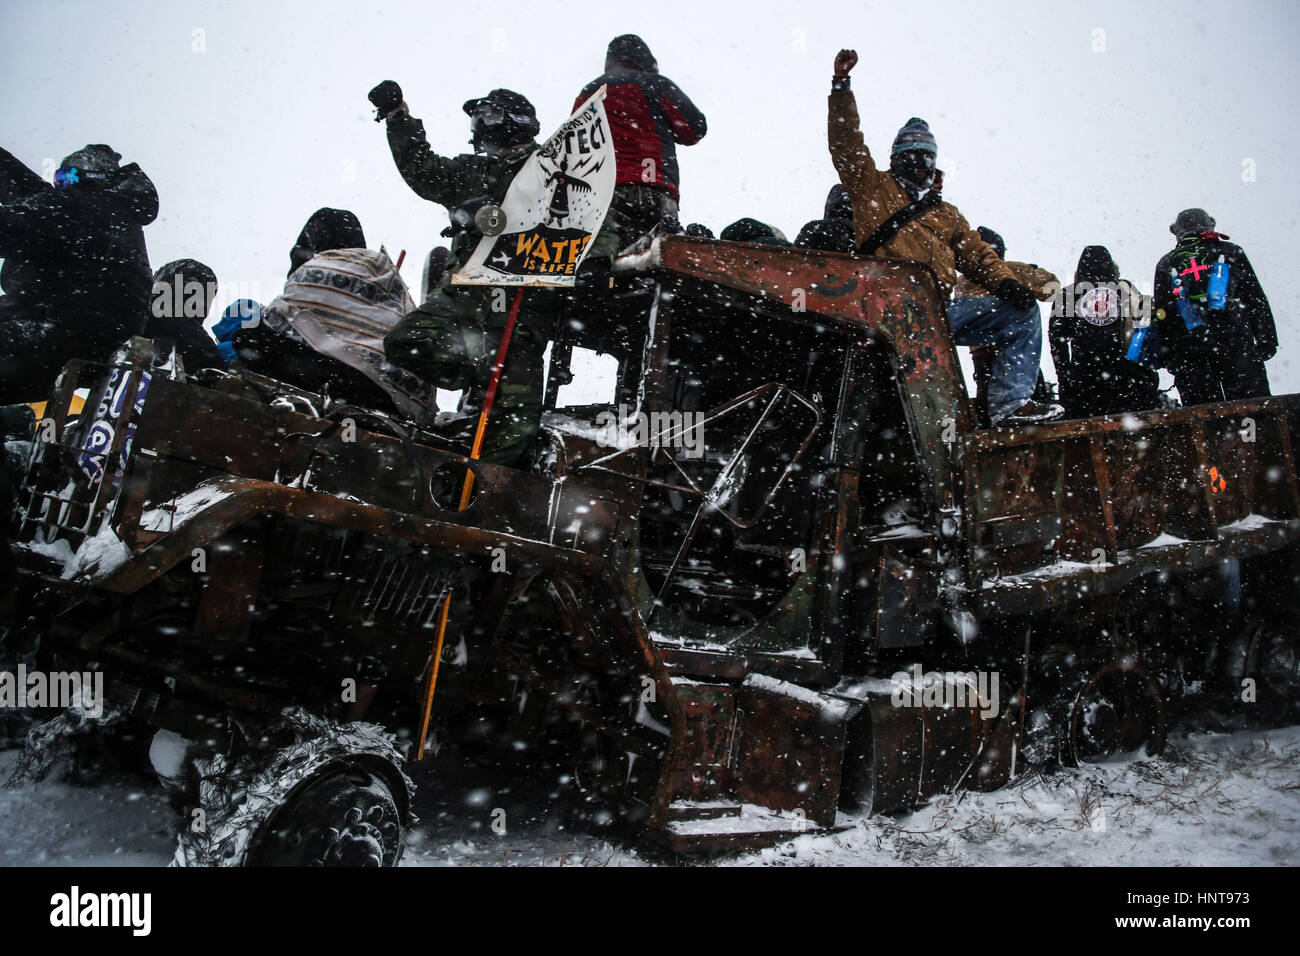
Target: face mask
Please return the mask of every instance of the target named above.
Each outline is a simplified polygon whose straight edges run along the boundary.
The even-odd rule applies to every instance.
[[[484,104],[476,108],[471,117],[471,142],[476,152],[492,155],[509,146],[526,140],[521,131],[527,130],[532,122],[532,118],[526,115],[507,111],[500,107]]]
[[[928,151],[908,150],[894,156],[891,161],[891,171],[900,178],[919,189],[928,189],[934,184],[936,173],[936,156]]]

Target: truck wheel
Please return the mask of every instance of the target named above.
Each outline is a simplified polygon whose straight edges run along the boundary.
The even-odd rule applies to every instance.
[[[1116,660],[1105,666],[1091,677],[1079,691],[1070,710],[1063,757],[1067,766],[1104,761],[1118,752],[1131,752],[1144,745],[1149,756],[1162,752],[1165,743],[1166,723],[1163,697],[1154,682],[1143,671]]]
[[[255,838],[246,864],[256,866],[325,866],[358,867],[395,865],[403,849],[402,821],[396,801],[387,783],[376,773],[358,767],[337,767],[328,769],[303,784],[267,822]]]
[[[190,770],[196,785],[183,814],[174,864],[190,866],[296,865],[306,866],[395,865],[402,849],[403,831],[416,821],[410,810],[414,786],[402,770],[403,758],[390,734],[377,725],[357,722],[342,725],[299,708],[288,708],[268,724],[233,724],[242,732],[228,751],[194,758]]]

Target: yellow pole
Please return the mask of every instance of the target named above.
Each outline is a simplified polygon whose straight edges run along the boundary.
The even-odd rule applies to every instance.
[[[481,453],[486,428],[498,388],[512,333],[516,322],[524,291],[519,289],[511,307],[502,336],[488,389],[477,425],[469,460],[478,460]],[[449,612],[452,593],[450,588],[441,609],[429,675],[423,703],[423,715],[415,760],[423,759],[427,734]],[[473,472],[467,466],[466,475],[458,508],[461,512],[469,506],[473,484]]]

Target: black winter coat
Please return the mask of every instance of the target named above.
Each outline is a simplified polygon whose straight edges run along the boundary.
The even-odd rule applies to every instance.
[[[1214,352],[1248,356],[1255,361],[1268,361],[1277,350],[1277,335],[1271,308],[1248,259],[1241,248],[1214,233],[1185,237],[1160,260],[1155,272],[1153,304],[1156,309],[1164,311],[1164,318],[1156,321],[1162,355],[1168,367],[1177,372],[1184,361],[1207,346]],[[1205,303],[1209,277],[1209,267],[1217,263],[1221,254],[1229,266],[1230,278],[1226,307],[1221,311],[1209,309]],[[1177,312],[1170,274],[1170,268],[1178,270],[1185,291],[1197,308],[1205,324],[1194,333],[1189,333]]]
[[[142,228],[157,217],[159,197],[153,184],[136,163],[121,168],[103,185],[89,181],[66,189],[56,189],[6,151],[0,150],[0,256],[5,260],[0,276],[7,315],[51,320],[60,325],[76,325],[76,332],[97,342],[123,339],[142,330],[151,302],[152,277]]]

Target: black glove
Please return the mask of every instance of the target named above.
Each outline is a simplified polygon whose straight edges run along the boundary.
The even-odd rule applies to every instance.
[[[1035,305],[1037,300],[1033,292],[1028,287],[1013,279],[1006,279],[998,286],[995,292],[995,296],[1019,310],[1026,310]]]
[[[369,100],[376,108],[376,122],[382,121],[403,103],[403,96],[400,86],[393,80],[385,80],[373,88],[368,95]]]

